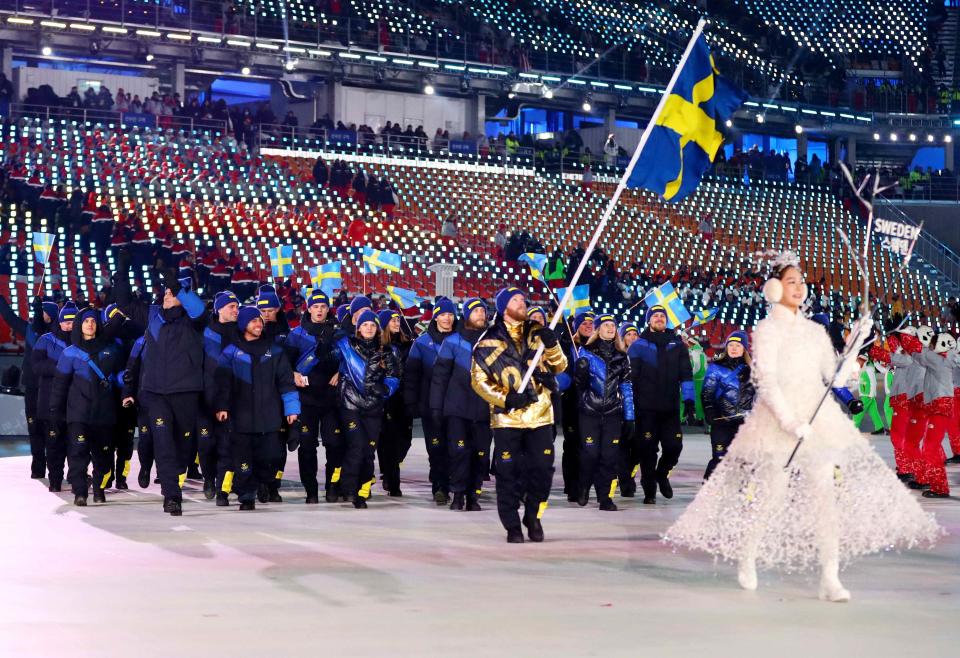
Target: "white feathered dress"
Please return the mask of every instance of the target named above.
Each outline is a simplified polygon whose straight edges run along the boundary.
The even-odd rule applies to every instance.
[[[822,326],[776,303],[767,318],[759,323],[753,335],[753,369],[758,395],[753,409],[732,443],[725,458],[679,518],[664,535],[664,540],[674,545],[704,551],[729,561],[754,558],[758,567],[797,571],[837,562],[842,566],[859,555],[932,543],[943,532],[931,514],[925,512],[830,395],[824,403],[788,473],[783,468],[796,442],[793,429],[808,421],[835,371],[838,359]]]

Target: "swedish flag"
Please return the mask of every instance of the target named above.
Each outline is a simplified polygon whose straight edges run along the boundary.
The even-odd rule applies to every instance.
[[[677,293],[672,284],[668,281],[659,287],[654,289],[646,296],[644,301],[648,307],[659,306],[664,308],[667,316],[667,322],[668,328],[672,329],[684,323],[692,317],[689,312],[680,300]]]
[[[399,254],[374,249],[364,245],[362,255],[364,274],[374,274],[381,270],[386,270],[390,272],[399,272],[402,256]]]
[[[718,312],[718,308],[713,308],[711,309],[706,309],[699,311],[694,314],[694,321],[690,328],[695,327],[711,321],[715,318]]]
[[[319,289],[329,297],[332,297],[336,291],[342,288],[341,262],[331,262],[322,264],[308,270],[311,284],[315,288]]]
[[[627,181],[627,188],[642,187],[658,194],[668,201],[679,202],[696,189],[703,175],[709,168],[723,141],[718,125],[730,117],[748,96],[720,75],[714,65],[705,37],[701,33],[696,39],[673,87],[651,129],[646,143]]]
[[[426,299],[417,295],[411,290],[389,285],[386,288],[389,296],[396,302],[401,309],[406,309],[420,306],[419,305]]]
[[[48,262],[56,239],[55,234],[42,232],[32,232],[32,238],[33,248],[36,261],[44,265]]]
[[[565,316],[570,317],[590,309],[589,284],[583,284],[573,288],[571,299],[565,307],[564,312]],[[562,300],[566,293],[567,288],[560,288],[556,290],[557,298]]]
[[[292,263],[293,251],[293,247],[289,245],[282,245],[268,250],[273,278],[278,279],[286,278],[294,273],[294,268]]]
[[[529,252],[521,255],[518,260],[529,265],[531,274],[534,278],[541,281],[545,281],[545,272],[547,264],[547,255]]]

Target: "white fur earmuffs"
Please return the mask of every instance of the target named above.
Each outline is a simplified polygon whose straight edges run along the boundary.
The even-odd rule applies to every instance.
[[[781,301],[783,294],[783,289],[782,282],[778,279],[774,277],[767,280],[764,284],[762,289],[764,297],[768,303],[775,304]],[[805,282],[803,285],[803,299],[806,300],[808,295],[808,289]]]

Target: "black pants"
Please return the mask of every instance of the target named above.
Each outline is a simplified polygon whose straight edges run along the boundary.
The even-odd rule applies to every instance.
[[[632,496],[636,489],[636,485],[635,478],[638,471],[641,458],[640,453],[641,444],[638,431],[628,441],[621,440],[620,444],[619,471],[619,484],[621,493]]]
[[[436,426],[429,417],[423,417],[422,421],[425,437],[425,442],[429,463],[429,476],[434,494],[438,491],[449,492],[449,472],[447,442],[442,426]]]
[[[27,388],[24,397],[25,414],[30,445],[31,457],[31,477],[43,477],[45,473],[45,437],[37,417],[37,404],[38,390],[34,388]]]
[[[138,431],[137,452],[141,470],[146,470],[147,474],[151,471],[154,463],[154,453],[153,438],[151,432],[151,421],[148,410],[142,402],[138,405],[137,416]]]
[[[64,479],[64,471],[68,450],[69,440],[65,423],[51,420],[38,421],[45,440],[46,467],[50,484],[55,485],[61,485]]]
[[[134,442],[134,436],[137,424],[137,414],[135,406],[123,407],[117,404],[117,422],[114,428],[113,435],[111,460],[115,459],[114,475],[118,481],[126,479],[129,474],[130,462],[132,458]]]
[[[408,453],[412,443],[413,419],[401,411],[386,410],[384,414],[377,451],[378,460],[384,488],[388,491],[397,491],[400,487],[400,466]]]
[[[329,489],[334,471],[336,471],[338,481],[343,460],[343,442],[339,424],[339,417],[336,407],[322,407],[304,404],[299,418],[300,446],[298,450],[298,461],[301,481],[308,496],[317,496],[319,489],[318,474],[319,468],[318,451],[321,441],[326,450],[327,468],[326,487]]]
[[[225,422],[217,421],[212,411],[201,403],[201,408],[198,414],[196,435],[201,470],[205,479],[214,478],[217,490],[227,494],[232,490],[233,472],[233,458],[230,442],[229,420]]]
[[[657,477],[666,477],[678,462],[682,449],[682,435],[678,408],[670,411],[641,411],[637,417],[638,446],[640,458],[641,486],[646,497],[656,497]],[[658,453],[661,449],[662,451],[658,462]]]
[[[592,484],[595,488],[596,498],[602,502],[611,499],[615,493],[620,469],[620,441],[622,422],[622,413],[603,416],[580,412],[580,418],[579,485],[580,491],[588,491]]]
[[[576,404],[576,395],[574,391],[566,391],[561,396],[561,408],[563,413],[562,424],[563,429],[562,458],[561,463],[565,494],[574,495],[578,494],[579,480],[579,447],[580,443],[579,414]]]
[[[719,464],[725,456],[728,449],[743,422],[731,424],[711,424],[710,441],[711,439],[712,456],[706,468],[704,475],[704,480],[708,479],[714,470]]]
[[[161,491],[164,498],[182,500],[182,487],[187,474],[188,464],[195,459],[195,452],[189,446],[195,430],[199,398],[199,393],[178,393],[166,395],[159,395],[145,392],[142,396],[148,412],[158,474],[161,482]]]
[[[374,460],[382,422],[382,411],[371,415],[365,415],[351,410],[340,410],[346,447],[341,485],[342,494],[351,498],[357,495],[368,499],[374,479]]]
[[[525,503],[525,516],[531,518],[541,516],[546,507],[554,472],[553,429],[550,424],[533,429],[513,429],[499,428],[493,430],[494,449],[493,454],[496,479],[497,509],[501,522],[507,530],[520,529],[521,523],[518,511],[521,501]]]
[[[489,420],[477,422],[450,415],[446,420],[445,432],[448,448],[450,489],[454,493],[480,493],[485,476],[489,470],[489,453],[492,434]]]
[[[74,495],[87,497],[89,488],[87,474],[88,467],[92,460],[93,468],[92,484],[95,490],[99,491],[105,488],[112,474],[112,426],[77,423],[68,423],[67,428],[69,439],[68,468],[68,478]]]
[[[275,480],[276,465],[279,458],[280,443],[277,432],[255,434],[232,432],[231,437],[234,476],[233,487],[241,502],[255,501],[259,484],[272,484]]]

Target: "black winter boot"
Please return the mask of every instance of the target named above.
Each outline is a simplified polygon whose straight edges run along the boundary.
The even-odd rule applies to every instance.
[[[452,501],[449,507],[452,510],[458,511],[462,511],[465,505],[464,494],[462,493],[454,493]]]

